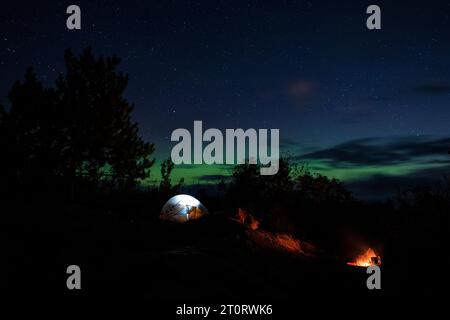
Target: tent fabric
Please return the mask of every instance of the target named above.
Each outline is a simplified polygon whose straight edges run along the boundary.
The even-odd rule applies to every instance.
[[[197,199],[189,195],[184,194],[180,194],[173,197],[169,199],[163,207],[161,213],[160,218],[164,220],[168,220],[173,222],[182,223],[187,221],[196,219],[200,218],[208,213],[207,209]]]

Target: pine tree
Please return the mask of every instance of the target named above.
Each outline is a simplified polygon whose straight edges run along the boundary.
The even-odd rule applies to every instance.
[[[138,124],[130,119],[135,105],[129,103],[123,95],[128,83],[128,76],[115,70],[121,60],[115,56],[108,58],[95,58],[90,49],[86,49],[79,57],[74,56],[70,51],[66,51],[65,58],[67,74],[58,78],[56,91],[59,98],[60,112],[63,129],[66,134],[66,147],[63,153],[66,165],[64,169],[67,176],[83,176],[94,182],[106,180],[120,187],[126,187],[134,185],[139,179],[143,179],[148,176],[150,167],[155,163],[150,157],[154,151],[154,145],[143,141],[138,132]]]
[[[4,156],[0,162],[2,179],[5,185],[30,186],[36,189],[44,184],[56,186],[55,181],[70,188],[77,181],[88,181],[93,187],[106,182],[116,188],[132,187],[142,179],[147,178],[154,159],[150,158],[154,151],[154,145],[146,142],[140,137],[137,123],[130,119],[135,105],[129,103],[123,96],[128,83],[128,76],[116,70],[120,60],[115,56],[109,58],[95,57],[89,48],[77,57],[67,50],[65,57],[67,72],[57,79],[55,89],[45,88],[30,68],[26,73],[24,81],[16,81],[9,94],[10,106],[9,110],[0,107],[0,147]]]

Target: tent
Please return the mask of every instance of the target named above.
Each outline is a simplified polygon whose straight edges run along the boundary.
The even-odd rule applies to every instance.
[[[185,222],[190,220],[197,219],[203,216],[208,213],[207,209],[195,198],[189,195],[184,194],[180,194],[173,197],[169,199],[163,207],[160,216],[161,219],[179,223]]]

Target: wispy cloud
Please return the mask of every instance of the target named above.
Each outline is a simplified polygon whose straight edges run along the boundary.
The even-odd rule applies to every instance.
[[[288,95],[296,105],[300,107],[305,107],[313,99],[317,89],[317,85],[313,82],[308,80],[299,80],[289,84],[287,88],[287,93]]]
[[[450,93],[450,84],[440,84],[434,83],[436,84],[424,84],[414,87],[413,89],[415,92],[429,95],[446,94]]]
[[[423,158],[432,163],[433,159],[442,161],[442,157],[447,156],[450,149],[450,138],[412,137],[406,137],[376,138],[372,137],[370,138],[358,139],[343,143],[330,148],[324,149],[299,156],[298,158],[304,160],[321,160],[335,167],[363,166],[374,165],[393,165],[401,163],[417,161]]]
[[[439,138],[428,136],[422,137],[375,137],[353,140],[328,148],[297,156],[297,160],[309,163],[318,168],[317,172],[342,179],[347,186],[358,197],[368,199],[376,199],[385,198],[400,190],[419,184],[430,184],[450,173],[450,137]]]
[[[225,182],[230,182],[228,181],[232,178],[229,176],[217,174],[211,174],[209,175],[205,175],[199,176],[198,180],[201,182],[217,183],[223,180]]]
[[[375,174],[359,180],[351,181],[345,184],[347,187],[352,190],[355,195],[360,198],[373,200],[384,199],[392,196],[397,192],[420,185],[432,185],[442,178],[445,174],[450,172],[450,164],[449,166],[421,169],[406,175],[399,175]]]

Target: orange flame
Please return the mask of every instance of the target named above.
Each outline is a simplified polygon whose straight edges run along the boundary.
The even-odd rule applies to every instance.
[[[287,234],[276,234],[275,238],[275,242],[282,247],[289,251],[296,253],[300,253],[302,252],[300,244],[300,241]]]
[[[380,265],[381,261],[380,256],[377,255],[372,248],[368,248],[368,250],[364,253],[358,256],[354,262],[348,262],[347,264],[352,266],[356,266],[367,267],[375,265]]]
[[[244,210],[240,208],[238,208],[238,213],[234,216],[233,220],[234,220],[242,224],[244,224],[246,216],[247,216],[247,212]]]
[[[238,213],[234,216],[233,220],[234,220],[244,225],[253,231],[258,229],[260,222],[253,217],[250,213],[243,209],[239,208],[238,209]]]
[[[247,229],[246,234],[252,242],[266,248],[270,248],[277,251],[286,252],[297,255],[312,256],[314,255],[315,248],[311,245],[309,243],[303,242],[288,234],[284,233],[275,233],[268,231],[259,228],[260,222],[244,209],[238,208],[237,214],[230,219],[243,225]]]
[[[260,222],[253,217],[253,216],[249,214],[250,221],[249,226],[250,229],[253,230],[257,230],[259,226]]]

